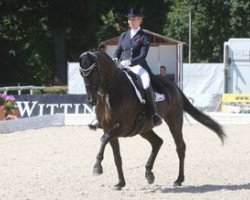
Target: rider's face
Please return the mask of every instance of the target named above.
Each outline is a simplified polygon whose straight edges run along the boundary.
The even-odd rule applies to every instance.
[[[129,27],[133,29],[137,28],[141,25],[142,21],[142,17],[137,16],[135,17],[129,17],[128,19],[128,23]]]

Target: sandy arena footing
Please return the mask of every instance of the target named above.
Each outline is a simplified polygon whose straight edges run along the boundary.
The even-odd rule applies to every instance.
[[[104,172],[101,176],[92,176],[92,170],[96,155],[100,144],[101,130],[95,132],[91,131],[85,126],[62,126],[15,132],[0,135],[0,175],[1,179],[0,186],[0,199],[7,200],[53,200],[58,199],[62,200],[109,199],[148,199],[152,200],[167,199],[175,200],[184,199],[220,199],[245,200],[250,199],[250,136],[249,131],[250,125],[224,125],[228,138],[226,143],[223,147],[215,134],[204,126],[197,124],[191,125],[185,124],[183,129],[184,137],[187,147],[185,169],[185,181],[182,187],[176,189],[172,185],[178,174],[178,160],[173,139],[166,124],[154,129],[157,134],[163,139],[164,143],[157,157],[153,171],[156,178],[154,184],[148,185],[144,177],[145,165],[151,150],[150,144],[139,136],[120,139],[121,151],[123,162],[123,168],[127,186],[118,192],[111,190],[118,179],[111,149],[108,144],[103,162]]]

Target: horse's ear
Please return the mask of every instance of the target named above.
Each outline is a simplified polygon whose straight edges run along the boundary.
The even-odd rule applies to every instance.
[[[88,52],[87,55],[88,59],[89,58],[91,62],[96,62],[97,58],[97,57],[94,52]]]
[[[83,54],[85,53],[82,53],[79,57],[78,61],[79,61],[80,66],[81,66]]]

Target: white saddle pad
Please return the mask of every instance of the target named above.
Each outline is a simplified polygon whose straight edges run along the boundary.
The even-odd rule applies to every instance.
[[[155,92],[155,97],[156,95],[155,101],[157,102],[165,100],[165,95],[164,94],[160,94]]]
[[[140,92],[135,85],[132,79],[128,73],[124,70],[123,72],[124,72],[130,81],[134,88],[137,96],[141,103],[144,104],[145,104],[146,100],[142,98],[142,96]],[[156,95],[155,101],[157,102],[165,100],[165,96],[164,94],[160,94],[155,92],[155,97]]]

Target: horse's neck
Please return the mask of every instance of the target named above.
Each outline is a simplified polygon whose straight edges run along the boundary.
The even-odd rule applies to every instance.
[[[111,70],[106,70],[105,74],[104,72],[101,78],[102,83],[102,87],[101,89],[105,91],[109,91],[114,85],[115,84],[116,84],[119,78],[119,74],[118,70],[114,69],[109,69]]]
[[[130,81],[126,80],[125,74],[119,69],[117,67],[112,61],[111,59],[107,57],[107,55],[100,53],[99,56],[99,63],[101,67],[102,65],[101,74],[101,82],[102,82],[101,86],[101,90],[105,93],[110,94],[113,96],[117,95],[115,94],[119,94],[123,95],[125,89],[127,91],[128,83]]]
[[[109,79],[109,86],[107,87],[103,87],[103,92],[108,95],[117,98],[121,99],[120,100],[129,98],[131,95],[129,94],[133,93],[133,88],[131,88],[131,85],[128,79],[127,78],[126,74],[119,70],[117,70],[113,76]]]

